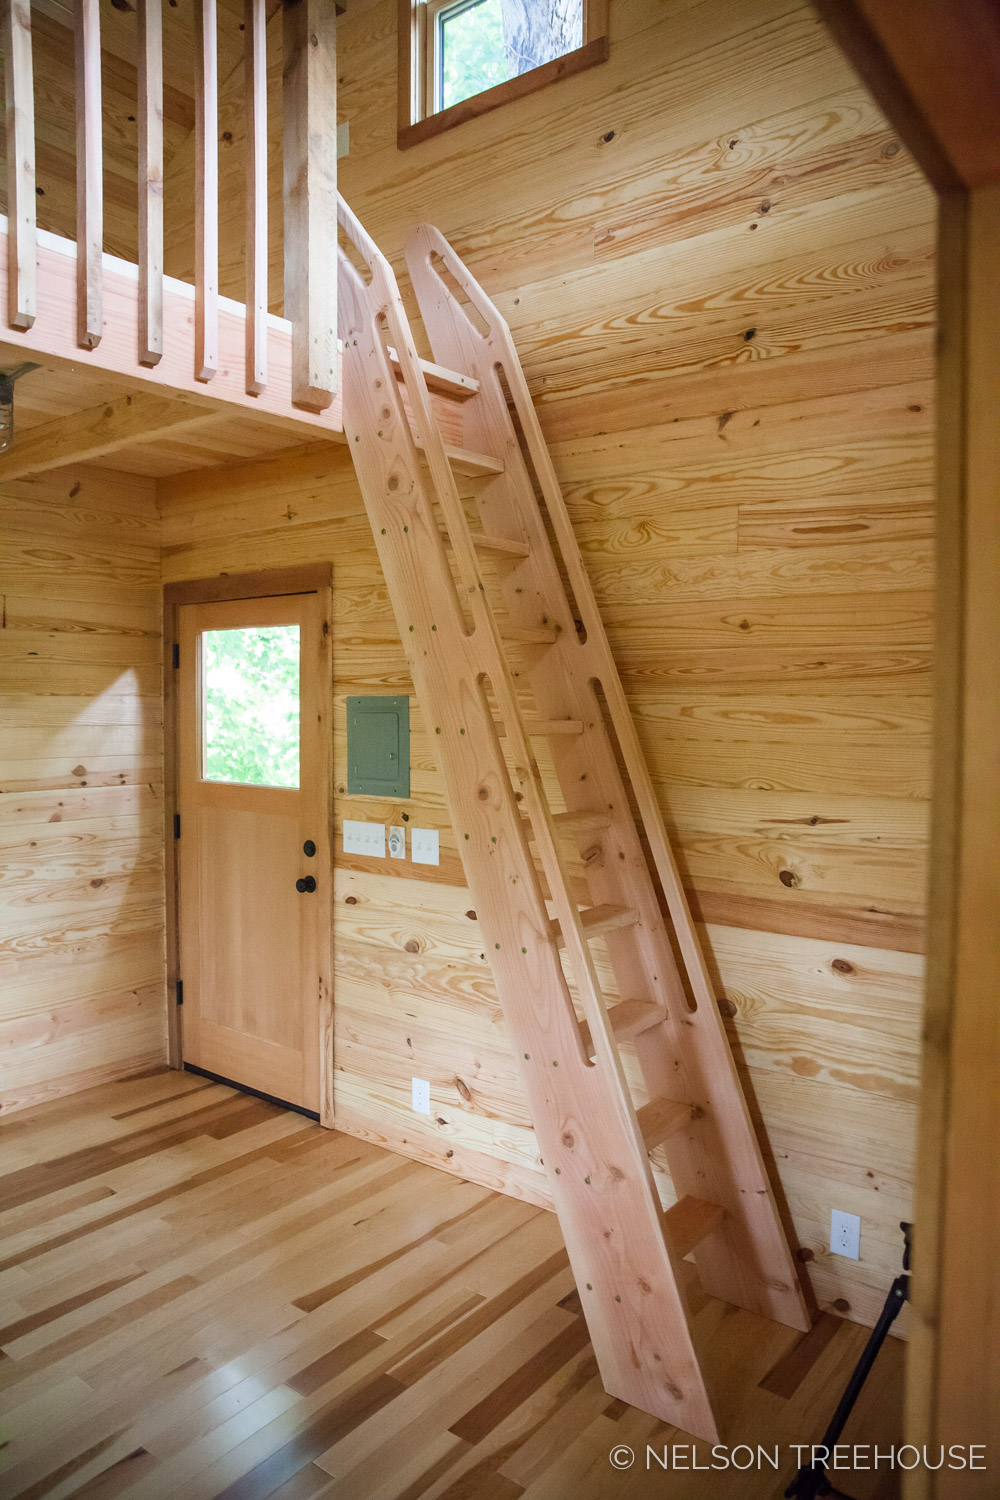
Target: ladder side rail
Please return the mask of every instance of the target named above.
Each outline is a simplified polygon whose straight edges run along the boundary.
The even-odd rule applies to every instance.
[[[649,775],[572,528],[507,326],[437,230],[421,225],[407,246],[407,258],[436,357],[462,369],[470,356],[479,362],[480,395],[469,406],[474,408],[491,395],[498,350],[519,415],[532,458],[587,631],[580,655],[588,659],[588,677],[598,677],[604,689],[609,718],[616,732],[672,918],[685,967],[698,1008],[690,1013],[685,1004],[666,1029],[675,1035],[680,1024],[702,1044],[687,1050],[697,1075],[688,1097],[696,1101],[707,1090],[713,1095],[713,1113],[736,1128],[711,1131],[718,1146],[711,1175],[718,1187],[720,1166],[729,1188],[721,1196],[734,1216],[695,1253],[708,1289],[802,1328],[809,1322],[796,1272],[699,943],[691,920]],[[674,953],[660,921],[658,904],[651,910],[647,900],[645,930],[611,934],[606,938],[615,971],[634,969],[634,949],[645,940],[652,940],[658,973],[671,972]],[[697,1193],[697,1181],[705,1182],[705,1121],[699,1129],[680,1133],[665,1147],[677,1189]],[[636,1039],[636,1049],[651,1093],[669,1091],[669,1074],[653,1031]],[[490,330],[483,335],[430,262],[431,252],[439,254]],[[681,914],[664,877],[671,872]],[[564,652],[572,660],[577,642],[567,639]],[[574,779],[566,776],[563,791],[572,792]],[[558,760],[568,757],[565,747],[554,750]],[[738,1226],[745,1219],[748,1233],[741,1235]]]
[[[394,348],[433,482],[439,498],[475,624],[472,642],[478,647],[480,630],[485,638],[479,670],[489,676],[513,749],[518,776],[528,800],[528,811],[548,885],[586,1017],[603,1063],[617,1076],[630,1102],[619,1052],[607,1018],[607,1011],[594,961],[562,863],[560,847],[536,759],[510,679],[498,628],[488,602],[472,537],[430,401],[429,392],[392,268],[342,197],[337,206],[341,224],[368,266],[372,277],[370,291],[387,323],[388,342]],[[393,374],[384,342],[383,359],[389,377]],[[633,1124],[637,1148],[643,1148],[638,1123]],[[383,387],[398,396],[394,380]]]
[[[383,442],[370,441],[379,422],[389,366],[368,291],[346,257],[340,267],[345,358],[345,421],[349,434],[370,439],[350,446],[418,692],[428,711],[454,732],[443,740],[442,770],[456,828],[470,828],[485,848],[478,867],[462,850],[477,906],[477,888],[487,896],[479,916],[486,936],[498,935],[504,951],[489,954],[501,995],[512,999],[507,1021],[525,1052],[524,1078],[553,1190],[605,1383],[614,1393],[714,1442],[715,1423],[688,1329],[674,1255],[666,1240],[647,1158],[637,1140],[629,1096],[605,1070],[591,1066],[582,1052],[578,1028],[489,704],[480,686],[482,666],[467,634],[402,401]],[[420,604],[443,628],[421,650],[406,626],[407,610]],[[405,544],[380,526],[403,515],[415,521]],[[476,792],[493,764],[493,791],[484,803]],[[413,479],[407,494],[387,481],[405,472]],[[546,1048],[555,1048],[565,1067],[548,1069]],[[453,609],[444,606],[443,593],[453,595]],[[490,833],[500,836],[493,858]],[[468,724],[468,733],[459,739],[459,722]]]

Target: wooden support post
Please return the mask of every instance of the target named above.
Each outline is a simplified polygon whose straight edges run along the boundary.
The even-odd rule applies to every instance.
[[[81,347],[92,349],[100,342],[103,330],[102,262],[103,246],[103,161],[99,0],[78,0],[75,13],[77,204],[77,340]]]
[[[196,292],[195,379],[208,382],[216,375],[219,365],[218,315],[218,112],[216,0],[195,0],[194,10],[196,55],[195,64],[195,282]]]
[[[139,311],[138,361],[141,365],[154,366],[160,360],[163,350],[163,88],[161,0],[138,0],[138,194]]]
[[[246,389],[249,394],[259,394],[267,385],[268,247],[267,115],[266,33],[266,0],[245,0],[245,43],[247,129],[246,334]]]
[[[30,0],[3,0],[0,39],[4,56],[6,120],[9,257],[8,270],[8,323],[12,328],[28,329],[35,320],[37,298],[36,247],[34,110]]]
[[[293,403],[313,411],[329,407],[336,389],[337,270],[336,129],[336,0],[285,0],[283,43],[285,314],[293,324]]]

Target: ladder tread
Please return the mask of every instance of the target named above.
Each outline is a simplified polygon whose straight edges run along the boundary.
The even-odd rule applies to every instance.
[[[606,932],[634,925],[638,920],[638,912],[634,909],[606,904],[581,910],[580,919],[585,937],[592,938]],[[554,919],[550,925],[552,936],[557,945],[563,946],[565,941],[559,921]]]
[[[504,641],[515,644],[530,645],[550,645],[556,642],[559,632],[553,626],[525,627],[504,626],[501,630],[501,636]]]
[[[617,1040],[626,1040],[639,1034],[664,1020],[666,1012],[663,1007],[655,1002],[639,1000],[622,1000],[608,1007],[607,1015],[609,1024]],[[588,1057],[594,1057],[596,1053],[589,1024],[586,1020],[580,1022],[581,1039]]]
[[[424,375],[428,388],[465,400],[479,392],[479,382],[472,377],[464,375],[428,360],[420,359],[419,363]],[[391,363],[398,374],[402,374],[401,363],[395,349],[389,345],[387,352]]]
[[[467,477],[477,477],[487,475],[498,475],[503,473],[505,469],[504,462],[489,455],[446,444],[446,453],[453,469],[458,473]]]
[[[489,553],[520,558],[527,558],[530,554],[530,546],[525,542],[502,538],[480,533],[470,533],[470,537],[474,547],[478,552]],[[445,540],[448,545],[452,545],[450,537],[445,533]]]
[[[565,719],[542,719],[529,715],[523,715],[522,720],[525,731],[531,736],[575,736],[583,733],[584,726],[581,720]],[[497,722],[497,731],[501,738],[507,737],[506,727],[502,722]]]
[[[719,1225],[725,1216],[725,1210],[719,1205],[690,1196],[685,1196],[676,1202],[664,1215],[665,1230],[670,1247],[678,1258],[683,1258],[689,1254]]]
[[[664,1099],[654,1099],[637,1109],[636,1116],[647,1151],[651,1151],[679,1130],[690,1124],[692,1116],[690,1105],[680,1101]]]
[[[552,820],[556,828],[561,832],[573,834],[590,832],[608,828],[612,822],[612,813],[610,809],[582,809],[553,814]]]

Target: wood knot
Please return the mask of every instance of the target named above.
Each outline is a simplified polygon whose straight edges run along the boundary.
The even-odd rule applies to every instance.
[[[842,974],[850,974],[855,972],[854,966],[848,961],[840,958],[835,958],[832,962],[831,966],[835,972]]]
[[[487,801],[489,798],[489,793],[488,788],[484,786],[480,786],[477,790],[477,796],[480,801]]]
[[[794,1251],[794,1259],[800,1263],[807,1263],[815,1259],[814,1252],[807,1247],[801,1247]]]
[[[846,1313],[850,1311],[850,1304],[848,1300],[844,1298],[837,1298],[831,1304],[834,1310],[841,1313]]]
[[[615,1165],[611,1165],[609,1168],[609,1174],[613,1181],[622,1181],[625,1177],[625,1173]]]
[[[74,777],[82,777],[87,774],[86,767],[81,764],[76,766],[72,769],[71,774]]]
[[[102,887],[105,883],[103,878],[95,878],[90,881],[91,888],[98,889]]]
[[[477,920],[477,915],[476,911],[471,909],[465,912],[466,917],[470,920]]]
[[[562,1135],[561,1139],[563,1144],[568,1148],[572,1148],[575,1144],[575,1138],[571,1131],[565,1131]]]
[[[352,895],[345,898],[345,904],[353,905],[357,904],[358,898]]]
[[[779,872],[779,879],[784,886],[788,888],[798,887],[801,883],[800,877],[790,870],[786,869]]]
[[[470,1090],[462,1078],[456,1076],[455,1083],[457,1089],[461,1097],[468,1103],[472,1103],[472,1095]]]
[[[420,952],[420,945],[417,939],[411,938],[405,942],[404,947],[408,953],[415,954]]]
[[[725,997],[718,1000],[718,1007],[720,1014],[730,1019],[735,1017],[738,1013],[738,1009],[734,1002]]]
[[[643,1278],[638,1279],[638,1285],[640,1289],[644,1294],[651,1295],[652,1293],[652,1286]]]
[[[400,482],[398,476],[392,474],[387,481],[387,488],[391,491],[398,490]]]
[[[666,1391],[674,1401],[681,1402],[684,1398],[684,1392],[676,1383],[668,1380],[665,1386]]]

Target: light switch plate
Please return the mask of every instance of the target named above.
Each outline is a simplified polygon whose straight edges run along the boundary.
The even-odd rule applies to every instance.
[[[415,1112],[430,1114],[430,1085],[428,1081],[412,1077],[412,1107]]]
[[[434,865],[439,865],[439,830],[420,829],[415,827],[411,831],[411,856],[414,863]]]
[[[386,853],[386,834],[385,825],[345,819],[343,826],[343,852],[365,855],[372,857],[384,858]]]
[[[390,827],[388,831],[388,844],[389,854],[391,858],[406,859],[406,827]]]

